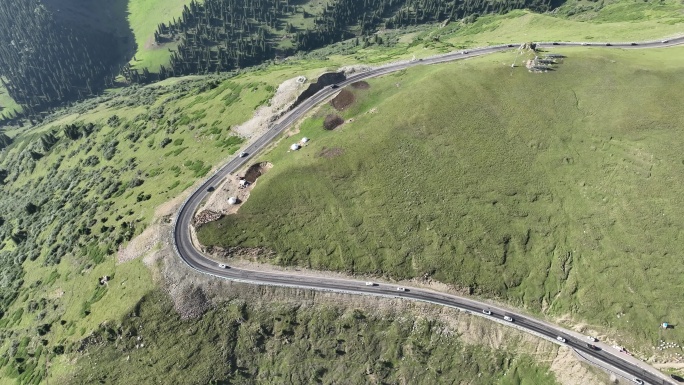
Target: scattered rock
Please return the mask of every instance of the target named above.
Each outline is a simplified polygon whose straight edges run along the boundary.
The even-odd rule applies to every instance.
[[[206,248],[204,251],[220,259],[225,260],[231,258],[237,258],[255,261],[260,258],[266,258],[268,259],[276,257],[276,253],[268,248],[260,247],[233,247],[223,248],[215,246],[211,246]]]
[[[220,219],[224,215],[215,211],[207,210],[203,210],[197,214],[197,215],[193,220],[193,226],[198,227],[204,224]]]
[[[170,293],[173,300],[175,309],[183,320],[199,318],[212,307],[211,303],[207,298],[203,290],[200,287],[183,284],[175,284],[170,289]]]

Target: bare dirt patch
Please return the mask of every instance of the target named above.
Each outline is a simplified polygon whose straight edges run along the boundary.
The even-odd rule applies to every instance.
[[[255,164],[249,167],[245,173],[244,178],[248,183],[252,184],[256,182],[258,178],[271,168],[272,168],[272,164],[267,162],[263,162],[261,163]]]
[[[323,125],[326,130],[333,130],[344,123],[344,120],[339,116],[334,114],[331,114],[327,115],[324,121]]]
[[[252,119],[234,128],[234,131],[246,138],[256,138],[260,136],[269,128],[270,124],[274,122],[290,109],[295,102],[298,94],[303,87],[303,83],[300,80],[298,76],[281,83],[269,104],[259,107],[255,112]]]
[[[354,103],[355,99],[355,95],[349,90],[343,89],[336,97],[331,100],[331,104],[336,110],[341,111],[345,109]]]
[[[136,237],[124,247],[120,247],[117,253],[117,262],[122,263],[139,257],[151,251],[160,240],[160,226],[157,222],[148,226],[140,235]]]
[[[158,206],[155,210],[153,221],[143,232],[128,243],[125,247],[121,246],[117,252],[117,263],[121,263],[138,258],[149,253],[153,253],[157,250],[157,246],[161,241],[163,237],[162,229],[164,225],[170,224],[173,220],[173,216],[187,196],[200,182],[198,181],[195,185],[178,196],[173,199]]]
[[[344,153],[344,149],[340,148],[328,148],[324,147],[320,152],[318,155],[319,157],[328,158],[328,159],[336,157],[341,155]]]
[[[360,81],[352,83],[351,82],[351,87],[355,89],[368,89],[370,88],[370,84],[365,81]]]

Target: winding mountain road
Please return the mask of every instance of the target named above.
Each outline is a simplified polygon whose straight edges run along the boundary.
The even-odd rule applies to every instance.
[[[589,348],[587,338],[572,331],[530,317],[520,313],[462,297],[419,288],[405,287],[405,291],[398,291],[398,285],[379,283],[369,286],[363,281],[298,275],[294,272],[281,273],[254,271],[227,267],[223,268],[203,254],[193,243],[190,228],[195,213],[208,194],[220,185],[223,179],[237,170],[263,149],[286,129],[312,109],[351,83],[391,73],[415,66],[441,63],[470,58],[511,49],[520,45],[511,44],[465,50],[423,59],[391,64],[353,75],[336,87],[326,87],[287,113],[262,136],[243,150],[249,154],[243,158],[235,157],[204,182],[182,205],[176,216],[173,231],[174,248],[179,257],[190,267],[200,272],[224,279],[251,284],[298,288],[345,293],[409,299],[455,308],[515,327],[562,345],[567,345],[588,361],[630,381],[639,382],[634,379],[639,379],[648,384],[677,384],[662,373],[642,362],[599,342],[593,344],[596,348]],[[660,48],[684,44],[684,37],[636,43],[580,43],[556,42],[538,43],[537,47],[548,48],[575,46],[594,46],[609,49],[621,48],[626,49]],[[512,322],[504,320],[504,316],[512,317]],[[566,342],[561,342],[557,337],[562,337]],[[486,315],[483,310],[492,313]]]

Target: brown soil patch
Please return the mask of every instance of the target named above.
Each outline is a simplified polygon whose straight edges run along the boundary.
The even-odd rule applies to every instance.
[[[350,85],[355,89],[369,89],[370,87],[369,83],[368,83],[365,81],[358,81],[360,82],[355,82]]]
[[[349,90],[343,89],[336,97],[331,100],[331,104],[336,110],[341,111],[345,109],[355,102],[355,97],[353,93]]]
[[[258,178],[262,175],[269,169],[272,167],[272,164],[266,162],[255,164],[249,167],[245,173],[244,178],[251,184],[255,183]]]
[[[340,116],[332,114],[330,114],[326,116],[326,117],[323,124],[325,129],[328,130],[333,130],[337,127],[344,123],[344,121]]]
[[[329,158],[333,158],[341,155],[344,153],[344,149],[340,148],[326,148],[324,147],[318,155],[320,157]]]

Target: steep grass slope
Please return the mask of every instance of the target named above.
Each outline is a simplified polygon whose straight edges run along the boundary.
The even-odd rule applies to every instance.
[[[156,291],[144,298],[136,308],[136,314],[115,325],[97,331],[78,363],[79,371],[64,384],[91,384],[152,383],[161,380],[165,383],[184,384],[375,384],[388,383],[443,384],[463,383],[489,385],[553,385],[557,383],[547,364],[536,364],[531,355],[513,353],[465,343],[449,326],[441,322],[400,314],[380,315],[358,309],[343,309],[329,305],[309,306],[272,302],[267,305],[257,305],[240,300],[228,302],[211,311],[198,320],[184,321],[175,315],[166,295]],[[525,344],[512,342],[511,345],[523,348]]]
[[[510,66],[517,54],[513,52],[454,64],[417,68],[371,81],[369,90],[354,90],[357,102],[340,113],[327,106],[303,124],[300,134],[282,143],[261,159],[271,161],[275,167],[263,177],[239,213],[199,229],[202,243],[226,246],[265,247],[278,252],[274,263],[401,279],[428,277],[555,317],[567,315],[642,342],[681,336],[679,329],[662,332],[658,322],[684,318],[677,299],[684,286],[678,246],[682,233],[682,144],[680,140],[684,119],[680,114],[683,48],[664,50],[562,50],[568,57],[551,73],[535,74]],[[353,120],[331,132],[323,129],[324,116],[336,113]],[[311,144],[297,153],[286,152],[290,143],[302,136],[313,138]]]

